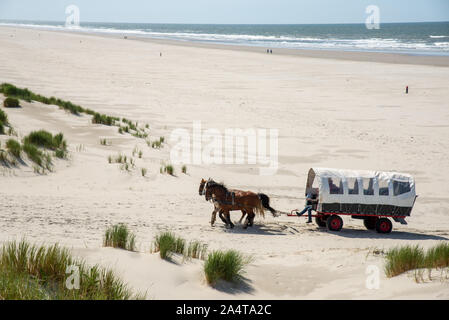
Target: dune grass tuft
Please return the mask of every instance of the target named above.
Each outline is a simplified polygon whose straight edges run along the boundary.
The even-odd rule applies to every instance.
[[[50,154],[42,151],[38,147],[42,148],[47,149],[54,151],[55,156],[62,159],[67,157],[67,143],[62,133],[59,133],[53,136],[51,133],[45,130],[39,130],[37,131],[32,131],[29,135],[24,137],[23,142],[22,150],[26,153],[29,159],[41,167],[45,168],[50,171],[52,167],[52,159]]]
[[[431,267],[432,268],[442,268],[449,267],[449,242],[443,242],[441,243],[428,249],[425,256],[424,263],[427,268]]]
[[[21,151],[22,148],[19,142],[14,139],[8,139],[6,143],[6,147],[9,152],[15,157],[20,159]]]
[[[169,164],[167,165],[163,165],[160,169],[160,173],[166,173],[170,175],[174,176],[174,172],[175,173],[173,165]]]
[[[23,240],[19,242],[11,242],[4,244],[0,251],[0,300],[44,300],[54,300],[58,299],[67,300],[109,300],[140,299],[145,297],[139,295],[135,295],[123,281],[117,278],[111,270],[104,269],[98,266],[89,266],[81,259],[75,259],[68,250],[57,245],[47,247],[32,245]],[[79,282],[75,280],[77,274]]]
[[[385,267],[386,276],[391,277],[396,276],[407,271],[420,268],[423,266],[424,260],[425,255],[423,249],[418,246],[411,246],[407,245],[407,246],[396,248],[390,249],[386,254],[387,263]]]
[[[191,241],[188,246],[185,252],[185,257],[188,258],[198,259],[203,260],[206,258],[208,246],[198,241]]]
[[[153,244],[153,252],[159,252],[161,258],[169,261],[173,253],[184,254],[186,246],[186,241],[170,232],[162,232],[155,237]]]
[[[151,143],[151,147],[155,149],[160,149],[162,147],[165,140],[165,137],[160,137],[159,140],[156,140]]]
[[[449,243],[441,243],[425,251],[417,245],[413,246],[408,245],[391,249],[386,253],[385,257],[387,261],[385,267],[385,272],[388,277],[394,277],[410,270],[414,270],[426,268],[428,269],[449,267]]]
[[[1,122],[6,125],[8,124],[8,118],[6,113],[2,110],[0,110],[0,122]]]
[[[4,100],[3,104],[5,108],[19,108],[20,106],[19,100],[15,98],[9,97],[8,97]]]
[[[22,147],[23,150],[27,155],[30,160],[36,164],[41,167],[44,165],[44,153],[40,150],[34,145],[28,142],[24,142],[23,146]]]
[[[49,132],[45,130],[37,130],[39,131],[34,131],[24,138],[24,142],[28,142],[37,146],[53,150],[61,149],[62,150],[66,150],[67,144],[62,133],[59,133],[54,136]]]
[[[209,284],[213,286],[220,280],[224,280],[229,282],[233,282],[235,283],[241,280],[243,276],[245,267],[250,263],[252,259],[235,250],[222,251],[218,250],[212,252],[208,254],[207,258],[204,264],[204,271],[206,279]]]
[[[112,226],[106,230],[103,243],[105,247],[110,247],[119,248],[131,251],[135,251],[135,236],[128,228],[125,224],[118,224]]]

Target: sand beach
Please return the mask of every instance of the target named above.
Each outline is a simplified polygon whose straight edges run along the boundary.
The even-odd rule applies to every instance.
[[[263,48],[198,44],[165,40],[139,39],[2,26],[0,30],[0,83],[7,82],[43,95],[64,99],[98,112],[148,125],[148,140],[119,133],[117,127],[93,124],[89,115],[73,115],[53,105],[21,101],[21,108],[4,109],[19,139],[34,130],[45,129],[53,133],[63,132],[68,144],[68,160],[55,160],[53,171],[37,175],[30,164],[13,167],[0,166],[0,242],[23,239],[40,244],[60,243],[88,261],[111,267],[136,290],[145,291],[153,299],[449,299],[449,282],[435,275],[433,280],[417,283],[411,273],[388,279],[384,272],[384,258],[372,252],[408,244],[427,247],[449,240],[449,58],[380,53],[279,49],[268,55]],[[381,234],[366,230],[362,221],[344,217],[344,228],[339,232],[331,232],[301,218],[284,216],[274,217],[267,211],[264,219],[257,216],[254,226],[245,230],[238,223],[240,212],[230,213],[236,228],[228,230],[219,218],[214,227],[209,224],[213,205],[198,194],[200,179],[210,177],[232,188],[266,193],[270,198],[272,207],[284,212],[304,207],[304,193],[308,170],[312,167],[323,167],[406,172],[415,177],[418,199],[406,226],[394,222],[392,234]],[[187,174],[175,163],[175,176],[160,173],[161,166],[170,162],[170,153],[175,143],[170,138],[175,130],[184,130],[193,138],[198,123],[203,134],[211,128],[222,137],[228,128],[276,129],[278,133],[278,166],[274,175],[259,175],[260,164],[187,164]],[[167,229],[187,239],[206,242],[210,249],[235,249],[254,258],[246,270],[244,283],[238,286],[224,285],[212,289],[205,281],[201,261],[166,262],[150,251],[153,236]],[[102,247],[103,235],[109,225],[125,222],[136,235],[137,252]],[[108,163],[108,157],[119,154],[134,158],[135,167],[122,171],[119,165]],[[370,265],[380,269],[379,289],[367,289],[367,269]],[[146,142],[165,139],[162,148],[153,148]],[[135,150],[142,151],[142,157],[132,156]],[[2,147],[9,137],[0,135]]]

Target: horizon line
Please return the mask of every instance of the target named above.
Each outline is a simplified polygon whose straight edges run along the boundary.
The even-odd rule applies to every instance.
[[[190,25],[271,25],[275,26],[284,25],[364,25],[364,22],[328,23],[208,23],[176,22],[130,22],[120,21],[116,22],[106,21],[87,21],[83,22],[80,22],[80,24],[93,23],[99,23],[122,24],[155,24]],[[380,25],[384,24],[388,24],[425,23],[449,23],[449,20],[445,20],[441,21],[406,21],[384,22],[380,22]],[[19,19],[6,19],[0,18],[0,21],[10,21],[33,22],[40,22],[65,23],[65,21],[61,20],[41,20]]]

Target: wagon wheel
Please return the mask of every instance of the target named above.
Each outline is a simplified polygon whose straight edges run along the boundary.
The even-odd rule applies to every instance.
[[[378,217],[367,217],[363,219],[364,221],[364,226],[369,230],[374,230],[376,228],[376,224],[378,220]]]
[[[315,219],[316,224],[320,227],[325,227],[327,226],[326,221],[327,220],[325,216],[316,216]]]
[[[331,231],[340,231],[343,225],[343,221],[342,218],[337,215],[332,215],[332,216],[328,218],[326,222],[327,224],[328,229]]]
[[[387,218],[381,218],[377,220],[376,225],[376,231],[379,233],[385,233],[383,234],[390,233],[392,230],[392,222]]]

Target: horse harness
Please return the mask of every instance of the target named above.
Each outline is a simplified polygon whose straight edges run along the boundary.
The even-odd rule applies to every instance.
[[[227,191],[225,195],[225,199],[227,199],[230,194],[231,198],[231,201],[223,201],[216,199],[215,195],[213,193],[211,200],[219,204],[226,205],[235,205],[235,192],[231,192]],[[202,195],[205,195],[206,193],[209,182],[210,181],[207,181],[203,188]]]
[[[228,191],[225,196],[225,199],[227,199],[230,194],[231,198],[231,201],[223,201],[216,199],[215,194],[212,195],[212,200],[217,203],[224,205],[235,205],[235,192],[230,192]]]

